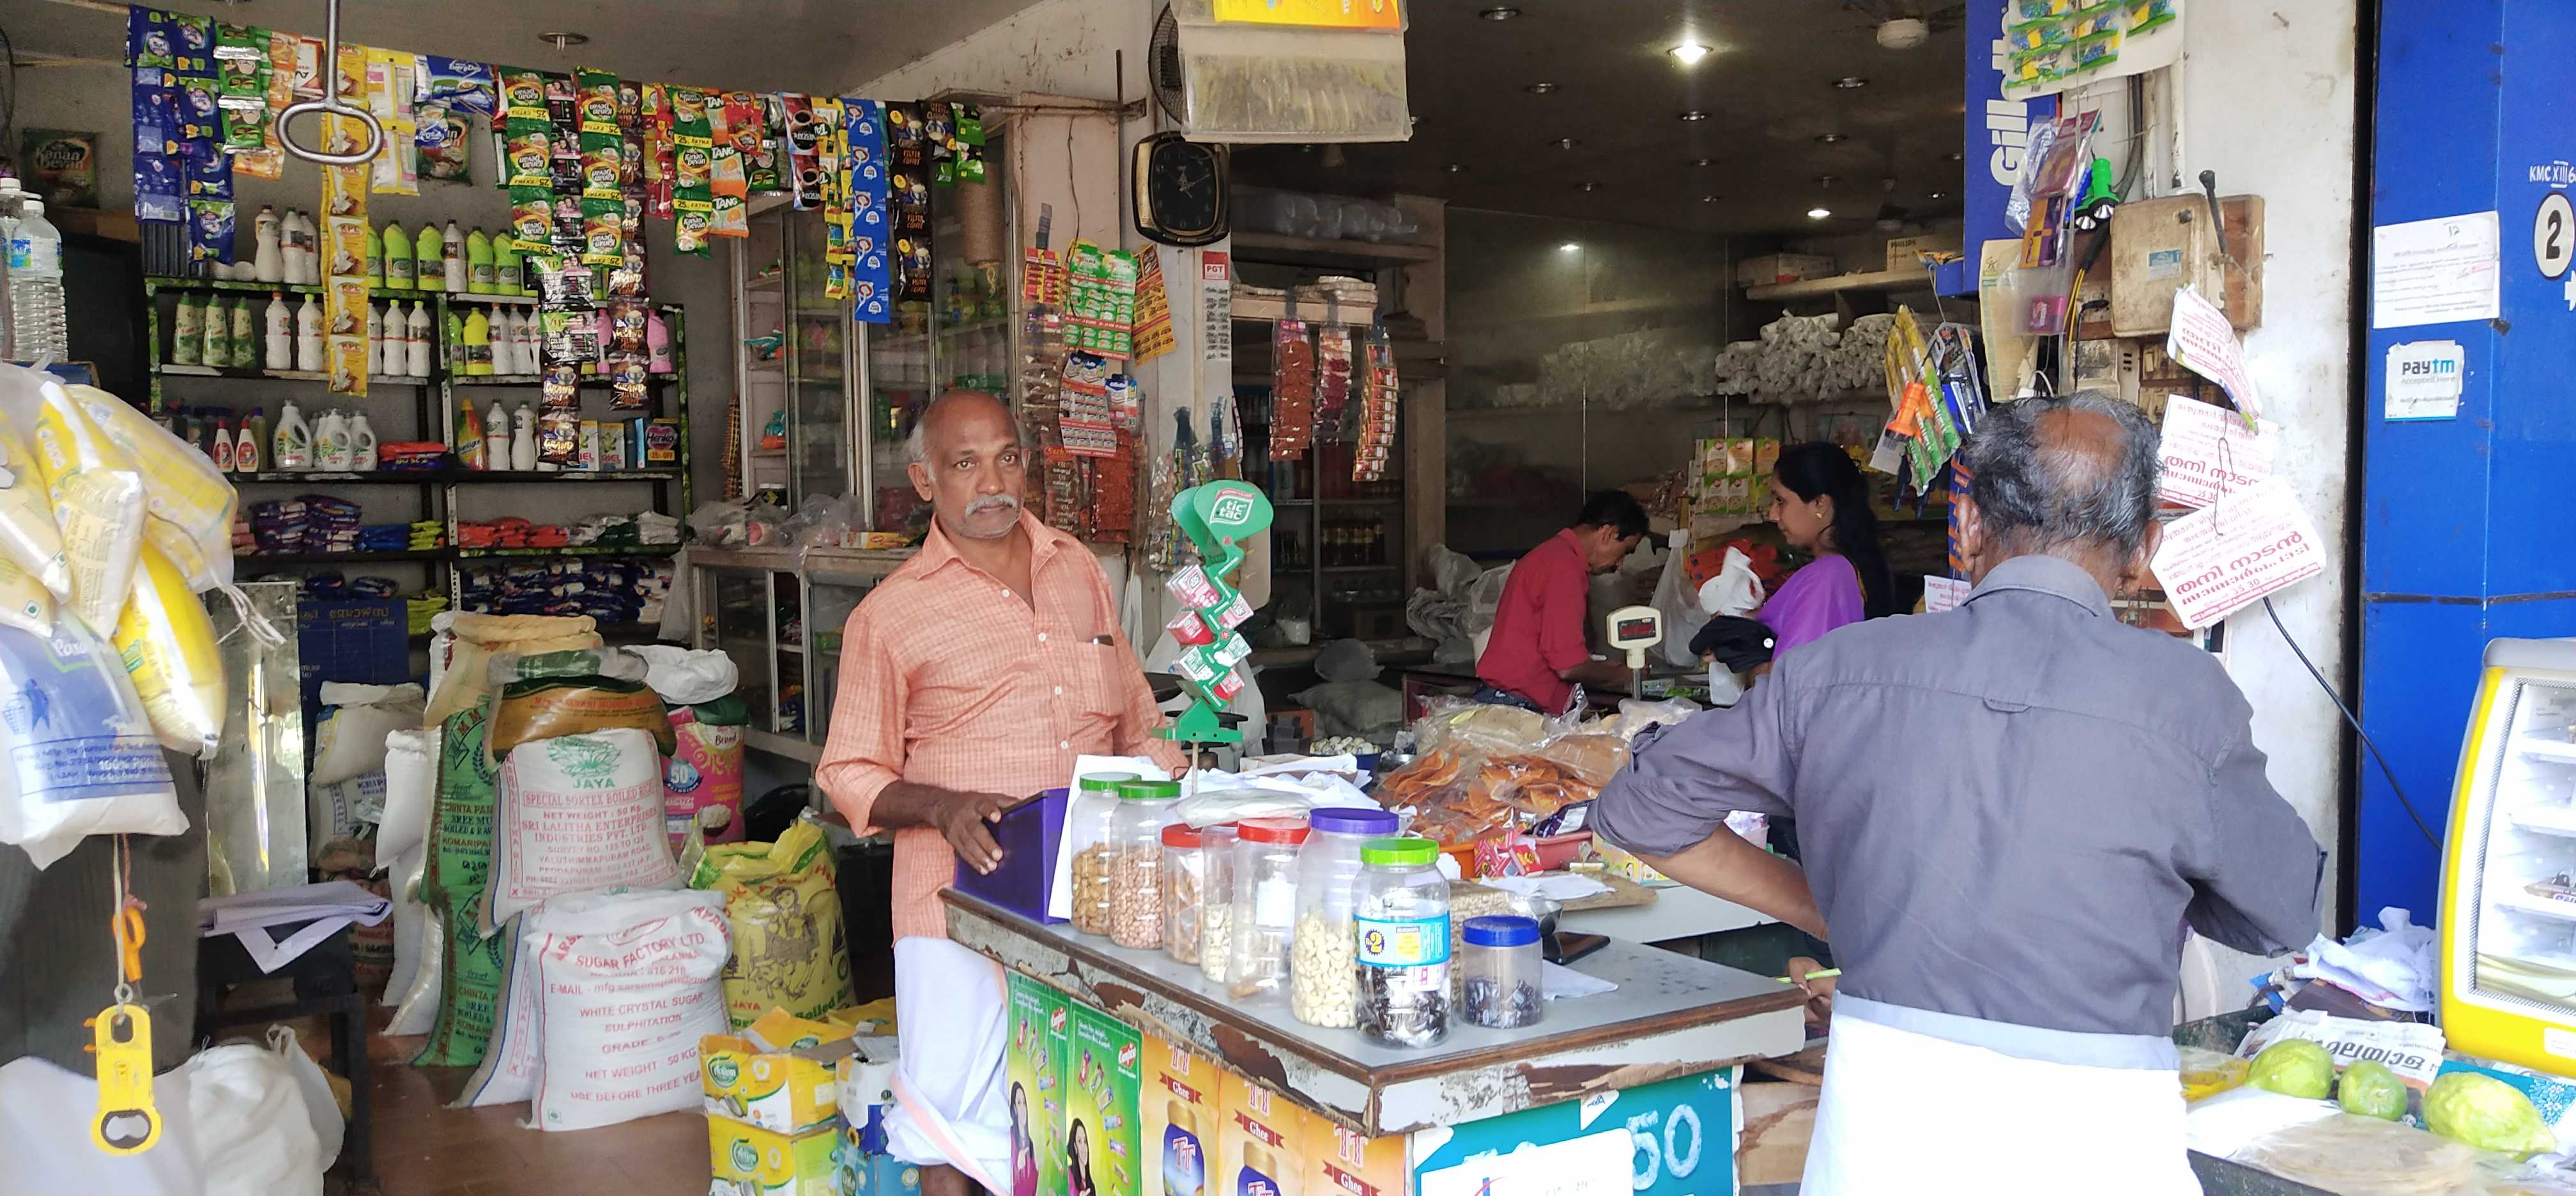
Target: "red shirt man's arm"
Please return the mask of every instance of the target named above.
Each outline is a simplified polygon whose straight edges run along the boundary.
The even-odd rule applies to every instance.
[[[908,685],[902,665],[894,656],[891,641],[874,625],[868,603],[863,601],[845,621],[840,676],[826,741],[814,772],[816,782],[858,834],[877,834],[884,829],[871,820],[876,802],[889,785],[899,781],[906,754],[904,727]]]

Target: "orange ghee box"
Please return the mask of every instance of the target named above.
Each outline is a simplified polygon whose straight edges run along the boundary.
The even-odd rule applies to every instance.
[[[1148,1034],[1143,1037],[1144,1071],[1140,1092],[1142,1141],[1147,1158],[1144,1196],[1209,1196],[1218,1130],[1222,1070],[1215,1060],[1188,1047]]]
[[[1304,1191],[1305,1151],[1308,1113],[1292,1101],[1262,1085],[1229,1071],[1223,1074],[1219,1086],[1218,1166],[1208,1182],[1209,1196],[1299,1196]]]

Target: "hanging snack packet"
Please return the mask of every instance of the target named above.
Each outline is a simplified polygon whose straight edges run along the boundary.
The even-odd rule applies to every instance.
[[[734,121],[750,122],[755,106],[747,102],[738,103],[729,95],[722,102],[709,104],[711,147],[710,166],[711,214],[709,235],[736,238],[748,237],[747,210],[748,184],[745,176],[743,156],[734,128]]]
[[[493,68],[488,65],[435,55],[425,55],[423,59],[417,94],[419,100],[443,100],[449,110],[494,118],[498,115],[496,76]]]
[[[579,198],[583,236],[580,253],[583,264],[609,270],[623,264],[623,135],[618,122],[618,81],[612,73],[586,69],[575,73],[579,150]]]
[[[204,607],[181,574],[159,551],[147,545],[141,552],[136,587],[115,627],[114,640],[158,741],[164,747],[201,758],[211,757],[219,744],[224,716],[225,684],[213,627]]]
[[[416,172],[419,178],[452,181],[464,180],[470,177],[469,134],[463,112],[444,100],[432,100],[422,103],[417,110],[417,131],[413,142],[417,156]]]
[[[673,207],[675,216],[674,247],[680,252],[706,256],[713,252],[707,240],[713,223],[712,159],[713,140],[705,93],[694,88],[679,87],[671,89],[674,152]]]
[[[800,210],[816,208],[821,204],[821,176],[817,161],[816,133],[813,124],[813,111],[810,97],[796,93],[783,93],[775,98],[776,107],[773,126],[779,130],[784,143],[782,151],[792,206]]]
[[[223,122],[223,144],[228,152],[256,151],[264,147],[268,118],[269,35],[265,30],[221,23],[218,28],[215,56],[219,88],[217,102]]]
[[[91,834],[179,834],[188,828],[160,748],[132,684],[112,649],[78,619],[57,619],[48,637],[0,625],[0,843],[20,845],[40,869],[58,860]]]

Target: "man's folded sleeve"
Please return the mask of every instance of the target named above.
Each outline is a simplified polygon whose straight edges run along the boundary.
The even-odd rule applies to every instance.
[[[1722,827],[1729,812],[1748,811],[1786,817],[1793,813],[1788,797],[1794,772],[1791,707],[1796,695],[1784,672],[1775,670],[1732,708],[1704,711],[1675,726],[1652,729],[1635,740],[1629,765],[1606,786],[1596,802],[1590,825],[1596,834],[1629,851],[1645,856],[1670,856],[1701,842]]]
[[[2251,743],[2250,733],[2216,761],[2211,774],[2208,833],[2185,871],[2195,890],[2185,917],[2195,931],[2231,948],[2259,955],[2277,955],[2309,943],[2320,930],[2318,911],[2325,855],[2305,822],[2267,781],[2264,753]]]

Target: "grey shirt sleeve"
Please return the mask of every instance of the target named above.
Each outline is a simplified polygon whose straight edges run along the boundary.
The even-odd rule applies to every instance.
[[[2267,781],[2265,754],[2253,745],[2249,734],[2241,737],[2213,763],[2207,799],[2210,830],[2183,872],[2195,891],[2185,916],[2195,931],[2226,946],[2258,955],[2274,955],[2305,945],[2319,932],[2318,908],[2325,854],[2302,819]]]
[[[1786,672],[1776,666],[1773,673],[1756,684],[1735,707],[1701,712],[1680,724],[1641,735],[1632,748],[1631,761],[1600,794],[1590,823],[1595,833],[1634,853],[1666,857],[1700,843],[1721,828],[1728,812],[1749,811],[1784,817],[1792,813],[1788,798],[1794,771],[1795,688]]]

